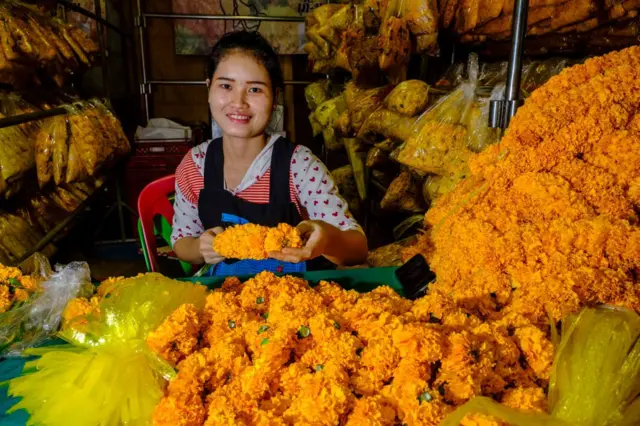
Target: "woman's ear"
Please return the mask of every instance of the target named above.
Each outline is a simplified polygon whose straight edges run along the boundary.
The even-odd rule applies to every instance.
[[[209,90],[211,82],[211,80],[210,79],[206,79],[206,85]]]

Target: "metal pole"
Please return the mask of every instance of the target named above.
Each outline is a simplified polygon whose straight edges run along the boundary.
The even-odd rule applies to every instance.
[[[149,102],[148,83],[145,53],[145,39],[144,30],[146,23],[142,13],[141,0],[137,0],[137,4],[138,16],[137,21],[138,27],[140,48],[142,81],[141,90],[143,96],[146,122],[150,120]]]
[[[56,108],[47,110],[7,117],[0,119],[0,129],[30,122],[35,121],[54,116],[66,114],[68,111],[64,108]]]
[[[297,22],[301,23],[305,22],[305,18],[296,16],[274,16],[228,15],[211,15],[189,14],[159,13],[146,13],[141,16],[145,18],[176,19],[201,20],[221,20],[244,21],[259,21],[282,22]]]
[[[98,35],[99,40],[99,44],[101,55],[102,67],[102,71],[103,89],[105,97],[110,100],[109,79],[108,59],[108,55],[107,48],[105,44],[104,35],[104,28],[102,22],[96,19],[96,27]],[[102,15],[100,0],[94,0],[94,6],[96,14],[100,18]]]
[[[102,18],[99,14],[95,14],[90,12],[68,0],[57,0],[58,3],[68,9],[80,14],[88,17],[95,20],[100,23],[126,38],[131,36],[127,33],[123,32],[121,29]]]
[[[509,61],[506,88],[507,109],[505,112],[506,128],[511,118],[515,115],[517,108],[521,105],[520,96],[520,90],[522,70],[523,45],[527,27],[528,5],[528,0],[515,0],[516,2],[513,13],[512,36],[512,48]]]
[[[524,103],[520,98],[520,91],[522,67],[523,47],[527,26],[528,4],[528,0],[515,0],[515,4],[512,19],[512,47],[509,60],[505,94],[505,99],[502,101],[492,101],[490,105],[489,118],[489,126],[493,128],[499,128],[506,129],[517,110]]]

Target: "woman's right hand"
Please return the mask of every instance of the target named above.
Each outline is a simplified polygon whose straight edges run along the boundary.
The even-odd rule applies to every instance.
[[[220,227],[218,227],[205,231],[199,238],[199,247],[200,253],[204,260],[206,264],[211,264],[213,265],[221,262],[225,259],[213,250],[213,243],[216,235],[220,234],[224,230]]]

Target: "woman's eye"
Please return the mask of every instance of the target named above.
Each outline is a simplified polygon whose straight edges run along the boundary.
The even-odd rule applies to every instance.
[[[249,91],[251,93],[261,93],[262,91],[262,89],[258,87],[252,87],[254,88],[250,88]]]
[[[229,84],[223,83],[224,84],[220,84],[220,88],[225,89],[223,90],[227,90],[231,89],[231,86]]]

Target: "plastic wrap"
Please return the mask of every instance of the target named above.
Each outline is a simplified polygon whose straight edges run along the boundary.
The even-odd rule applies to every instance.
[[[411,136],[412,130],[416,122],[416,118],[402,116],[393,111],[384,108],[380,108],[367,117],[358,134],[358,138],[365,141],[376,142],[379,135],[400,142],[407,140]]]
[[[367,189],[368,187],[367,182],[368,176],[365,171],[366,151],[364,151],[362,146],[357,139],[349,138],[345,138],[344,142],[349,160],[351,165],[358,193],[361,200],[367,200]]]
[[[459,85],[454,91],[440,99],[435,105],[428,110],[417,120],[416,125],[407,141],[393,153],[393,158],[400,163],[424,172],[441,175],[455,174],[460,172],[467,167],[467,162],[473,152],[468,148],[468,130],[467,125],[476,100],[475,91],[477,86],[478,66],[477,57],[473,54],[470,59],[469,68],[470,80]]]
[[[305,88],[305,97],[310,110],[315,110],[316,108],[327,100],[329,90],[330,80],[327,79],[314,82],[309,85]]]
[[[579,313],[566,318],[562,324],[561,340],[557,348],[549,386],[549,414],[529,414],[506,407],[488,398],[475,398],[458,409],[443,421],[442,426],[457,426],[467,414],[477,413],[489,415],[515,426],[564,426],[568,425],[585,426],[624,426],[637,425],[640,420],[640,412],[637,399],[640,393],[640,317],[633,311],[605,306],[597,308],[585,308]]]
[[[348,109],[343,111],[335,122],[334,125],[334,129],[338,136],[347,137],[351,135],[351,119],[350,114]]]
[[[404,18],[408,23],[410,31],[416,37],[416,52],[423,53],[434,55],[438,53],[438,45],[437,41],[438,33],[438,12],[436,2],[428,0],[404,0]]]
[[[365,34],[363,30],[359,29],[355,29],[351,46],[349,50],[349,65],[354,79],[362,81],[375,82],[379,80],[380,70],[379,65],[380,49],[378,36],[373,36]]]
[[[387,153],[391,153],[395,148],[398,144],[398,143],[391,139],[386,139],[385,141],[379,142],[374,145],[374,147],[378,148],[384,152]]]
[[[9,382],[9,395],[23,398],[10,411],[25,409],[30,413],[30,422],[52,426],[111,425],[146,425],[150,423],[153,410],[162,397],[164,384],[175,374],[172,367],[148,349],[144,339],[154,330],[176,309],[183,304],[193,304],[198,310],[203,308],[207,289],[203,286],[172,280],[157,274],[146,274],[138,277],[119,281],[112,289],[109,296],[101,299],[98,310],[76,319],[70,327],[61,332],[62,337],[73,343],[75,347],[48,347],[28,352],[42,357],[25,365],[24,375]]]
[[[66,178],[66,173],[68,158],[69,124],[65,115],[50,118],[43,124],[37,136],[35,144],[36,156],[35,155],[38,181],[41,188],[53,180],[58,184],[62,183]]]
[[[387,163],[388,159],[388,153],[377,147],[374,147],[369,150],[367,154],[366,165],[367,168],[374,168],[382,166]]]
[[[315,110],[315,120],[319,123],[322,128],[322,132],[326,148],[331,151],[341,149],[343,146],[343,142],[335,133],[334,124],[347,107],[344,94],[342,94],[322,104]]]
[[[391,86],[386,86],[369,89],[359,87],[354,81],[350,81],[345,88],[345,97],[347,105],[351,118],[351,128],[355,133],[359,132],[360,128],[368,117],[376,110],[377,110],[384,99],[391,90]]]
[[[430,175],[426,178],[423,187],[423,196],[426,202],[432,202],[436,200],[440,197],[452,191],[459,182],[467,176],[463,174],[458,174],[456,175],[445,175],[447,176]]]
[[[489,146],[499,141],[500,137],[500,133],[499,129],[489,128],[489,114],[490,104],[492,100],[499,100],[504,98],[504,92],[505,88],[504,84],[500,84],[493,89],[490,97],[477,98],[472,103],[469,110],[464,118],[464,124],[467,129],[466,139],[465,143],[468,149],[477,153],[481,152]]]
[[[403,240],[380,247],[370,252],[367,258],[367,265],[373,268],[392,267],[398,267],[404,265],[403,254],[404,250],[409,246],[415,243],[415,237],[410,237]]]
[[[396,83],[406,80],[407,68],[409,61],[412,48],[410,32],[408,23],[403,17],[405,4],[405,0],[392,0],[389,4],[386,17],[380,27],[378,44],[380,49],[379,64],[380,69],[387,73],[391,82]]]
[[[381,208],[385,210],[413,212],[421,212],[425,211],[425,205],[420,188],[410,172],[402,171],[390,185],[381,202]]]
[[[419,80],[409,80],[401,83],[393,89],[393,90],[385,99],[384,103],[386,108],[404,116],[412,117],[423,112],[427,107],[429,100],[429,85]]]
[[[331,174],[340,194],[348,203],[350,212],[357,214],[360,210],[360,200],[357,187],[352,168],[349,164],[331,171]]]

